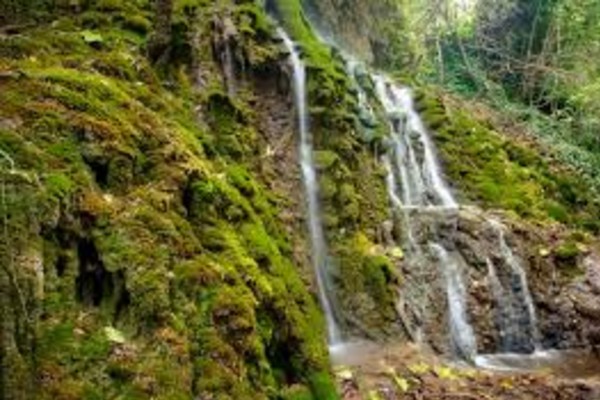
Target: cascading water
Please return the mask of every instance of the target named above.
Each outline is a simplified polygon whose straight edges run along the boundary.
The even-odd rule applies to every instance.
[[[279,29],[278,33],[290,54],[290,60],[293,66],[295,101],[298,118],[298,127],[300,135],[300,155],[302,174],[306,192],[310,236],[311,240],[312,260],[314,266],[320,301],[326,317],[328,338],[329,343],[332,347],[340,344],[342,339],[340,330],[335,317],[332,299],[330,293],[332,285],[331,285],[328,271],[329,267],[329,255],[322,224],[318,195],[318,182],[313,157],[312,139],[309,127],[307,108],[306,75],[305,67],[293,42],[284,30]]]
[[[457,210],[458,206],[442,177],[435,155],[432,142],[421,118],[414,106],[412,92],[409,88],[397,86],[389,82],[383,76],[377,76],[375,80],[378,95],[388,115],[391,133],[390,138],[394,147],[395,163],[400,175],[402,186],[402,197],[404,206],[413,207],[425,206],[444,207]]]
[[[388,171],[387,183],[391,204],[403,215],[407,231],[408,244],[414,254],[428,254],[440,264],[446,287],[451,342],[454,352],[466,359],[473,359],[477,348],[475,336],[467,316],[466,291],[461,272],[462,259],[454,252],[449,251],[442,243],[434,240],[438,233],[433,223],[427,229],[435,234],[427,238],[427,245],[415,239],[415,219],[419,219],[421,215],[433,213],[439,219],[451,224],[455,218],[458,206],[443,178],[436,160],[433,144],[421,118],[416,110],[410,89],[394,85],[383,76],[375,76],[377,94],[387,114],[390,128],[389,138],[392,149],[391,154],[384,157],[384,164]],[[424,275],[422,284],[429,278]]]
[[[436,254],[440,263],[443,267],[444,277],[447,284],[446,289],[449,307],[450,321],[450,330],[453,350],[465,359],[473,359],[477,351],[477,347],[474,333],[472,328],[468,321],[467,314],[467,305],[465,300],[467,295],[461,272],[456,258],[451,257],[447,250],[442,246],[436,243],[432,243],[431,247]]]
[[[473,360],[477,352],[477,345],[473,329],[467,320],[467,294],[461,271],[462,257],[451,250],[434,237],[439,236],[439,226],[435,226],[424,215],[434,215],[434,223],[450,225],[458,210],[458,205],[443,178],[436,160],[434,147],[423,122],[415,108],[410,89],[396,86],[381,76],[375,76],[375,81],[378,96],[388,116],[390,131],[389,139],[391,147],[390,153],[382,158],[387,172],[387,184],[391,204],[404,218],[406,230],[407,245],[413,252],[413,257],[418,258],[420,253],[426,253],[429,249],[442,267],[446,290],[451,341],[454,351],[462,357]],[[540,349],[540,337],[537,327],[535,308],[528,286],[526,274],[518,259],[506,242],[504,227],[492,219],[489,223],[498,239],[498,252],[506,273],[500,278],[497,267],[492,260],[488,260],[488,275],[491,291],[497,306],[497,323],[501,340],[501,352],[527,352]],[[416,232],[423,219],[427,226],[428,236],[424,239]]]
[[[504,285],[498,273],[498,268],[493,261],[488,259],[488,275],[492,291],[497,307],[497,322],[500,332],[502,351],[509,352],[528,352],[541,349],[540,336],[537,325],[537,318],[535,308],[528,285],[526,273],[520,262],[511,249],[506,241],[504,229],[501,223],[495,220],[490,220],[489,224],[498,238],[498,242],[503,265],[506,266]]]
[[[228,94],[231,97],[235,97],[237,89],[236,87],[235,68],[234,60],[231,45],[228,40],[225,44],[225,49],[222,55],[223,74]]]
[[[387,172],[386,182],[391,205],[403,219],[405,239],[409,251],[411,274],[421,285],[407,285],[403,290],[400,306],[412,301],[411,308],[415,337],[421,336],[421,324],[427,313],[427,307],[437,308],[427,304],[427,283],[432,281],[423,265],[432,261],[440,267],[440,276],[445,284],[445,294],[447,298],[450,342],[455,353],[465,359],[478,362],[476,337],[468,319],[467,290],[462,276],[466,263],[455,247],[453,235],[458,217],[459,207],[442,175],[433,143],[415,106],[411,89],[394,84],[383,75],[370,76],[375,83],[377,96],[387,115],[391,151],[381,157]],[[510,274],[500,274],[491,258],[488,263],[488,276],[492,293],[496,300],[499,317],[498,322],[503,351],[526,351],[540,348],[534,305],[529,292],[525,271],[506,242],[502,225],[495,221],[489,221],[498,236],[498,252]],[[328,253],[320,217],[316,174],[312,159],[312,144],[306,112],[305,70],[294,44],[281,29],[279,34],[290,51],[294,72],[294,81],[301,139],[302,172],[306,188],[313,256],[320,298],[328,322],[328,336],[333,354],[351,344],[341,342],[339,329],[336,322],[328,273]],[[377,116],[362,85],[368,74],[362,64],[347,54],[342,54],[350,78],[356,91],[358,106],[356,112],[367,136],[372,128],[377,127]],[[454,230],[444,231],[449,227]]]

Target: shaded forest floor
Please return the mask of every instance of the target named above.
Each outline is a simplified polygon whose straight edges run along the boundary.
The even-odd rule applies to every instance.
[[[580,360],[561,361],[555,368],[524,372],[503,372],[479,369],[443,360],[416,347],[404,345],[379,348],[369,345],[360,345],[351,352],[352,356],[339,355],[337,359],[336,376],[343,400],[516,400],[600,400],[600,375],[597,368],[599,364],[591,365]],[[596,356],[590,356],[597,361]]]

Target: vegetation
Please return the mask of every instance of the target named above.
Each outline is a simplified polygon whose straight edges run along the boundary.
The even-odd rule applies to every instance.
[[[447,97],[444,101],[422,91],[418,102],[427,123],[434,130],[447,173],[454,184],[461,189],[461,194],[468,200],[482,204],[487,207],[509,210],[519,217],[537,221],[553,221],[597,233],[600,227],[596,224],[600,211],[600,205],[594,192],[590,192],[585,184],[573,170],[549,161],[538,144],[516,137],[505,137],[495,130],[489,116],[494,114],[484,108],[479,118],[473,117],[478,112],[473,105]]]
[[[321,12],[333,2],[226,0],[0,0],[0,285],[0,397],[15,399],[237,399],[334,400],[338,398],[330,370],[323,318],[314,289],[295,146],[290,74],[273,19],[288,31],[298,45],[307,68],[309,108],[326,235],[331,252],[331,279],[335,284],[340,323],[347,334],[382,340],[403,335],[396,310],[403,252],[390,246],[390,213],[384,171],[377,157],[384,149],[385,125],[359,105],[357,84],[373,99],[373,85],[366,73],[349,76],[342,51],[324,44],[312,27],[305,9],[308,3]],[[374,16],[366,42],[376,65],[421,88],[416,103],[435,136],[446,173],[466,201],[510,211],[514,217],[599,233],[600,204],[593,188],[600,188],[598,66],[591,61],[599,55],[598,11],[596,1],[480,1],[464,12],[455,12],[454,2],[389,0],[376,5],[356,0],[351,3]],[[552,250],[562,269],[576,275],[582,250],[579,238],[568,238]],[[569,17],[576,21],[565,29]]]
[[[153,48],[154,11],[147,2],[95,2],[38,10],[44,15],[23,15],[23,20],[38,20],[36,24],[25,23],[0,37],[0,148],[2,152],[2,196],[3,234],[0,314],[3,318],[0,387],[7,398],[97,399],[106,397],[173,399],[213,396],[220,399],[279,398],[295,387],[307,398],[331,399],[336,397],[329,373],[322,316],[290,253],[290,238],[278,216],[284,205],[260,174],[248,172],[258,154],[257,127],[248,106],[252,93],[231,99],[223,88],[218,61],[212,54],[211,24],[205,15],[231,19],[240,27],[237,48],[247,67],[260,69],[265,60],[278,54],[270,37],[274,30],[254,3],[213,5],[202,2],[175,3],[171,20],[158,25],[170,33]],[[199,66],[204,69],[203,89],[193,85]],[[203,111],[199,125],[197,110]]]
[[[600,49],[599,6],[597,1],[546,0],[532,1],[509,0],[495,1],[481,0],[473,1],[427,0],[406,2],[400,0],[395,3],[404,13],[404,19],[391,23],[385,36],[388,46],[379,61],[381,67],[399,72],[406,79],[437,85],[469,99],[482,101],[501,112],[505,121],[522,126],[532,138],[553,150],[562,163],[569,165],[584,176],[596,191],[599,187],[598,129],[599,125],[597,106],[600,102],[597,88],[600,75],[597,62]]]

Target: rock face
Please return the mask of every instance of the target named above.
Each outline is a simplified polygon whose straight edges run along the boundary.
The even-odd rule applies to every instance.
[[[527,276],[527,280],[536,315],[537,332],[533,331],[526,332],[532,339],[537,335],[537,348],[577,348],[590,346],[599,315],[595,312],[598,300],[593,288],[594,275],[597,270],[596,255],[577,251],[568,255],[568,260],[564,260],[563,248],[565,241],[571,240],[567,231],[562,233],[525,224],[508,224],[510,230],[506,237],[506,241],[512,249]],[[485,240],[485,233],[474,231],[483,240],[473,241],[473,236],[464,239],[465,244],[470,241],[471,265],[479,265],[483,268],[472,268],[470,272],[472,283],[470,292],[473,299],[473,320],[482,339],[480,347],[483,351],[491,352],[501,348],[502,338],[498,336],[497,321],[490,320],[490,316],[498,315],[499,304],[493,293],[493,285],[489,272],[484,269],[485,261],[482,257],[498,257],[498,248],[490,248],[489,243],[498,243],[493,240]],[[530,346],[525,346],[522,351],[533,350]],[[521,324],[527,324],[527,320],[521,320]]]
[[[307,2],[307,15],[325,37],[337,43],[356,57],[369,63],[373,61],[381,47],[385,45],[386,36],[383,31],[384,26],[393,26],[394,22],[400,22],[397,6],[389,5],[384,2],[372,2],[361,0],[312,0]]]
[[[478,353],[517,352],[527,353],[542,348],[587,348],[596,344],[599,300],[598,293],[598,256],[594,253],[577,253],[568,260],[568,267],[561,260],[561,243],[568,239],[568,233],[515,222],[502,214],[486,212],[476,207],[461,207],[454,219],[440,218],[434,213],[409,216],[417,242],[428,243],[432,238],[432,232],[456,255],[467,291],[467,317],[475,332]],[[432,348],[444,353],[451,353],[448,334],[449,316],[443,263],[430,252],[408,255],[401,263],[404,278],[399,292],[398,311],[411,339],[422,337]],[[567,268],[571,271],[580,271],[578,277],[567,276],[559,268]],[[443,226],[435,225],[438,220],[445,221]]]

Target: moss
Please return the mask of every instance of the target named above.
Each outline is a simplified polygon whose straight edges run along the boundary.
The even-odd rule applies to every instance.
[[[45,185],[48,191],[49,195],[57,199],[62,199],[73,193],[75,186],[73,182],[67,175],[58,173],[52,173],[45,177]]]
[[[380,247],[371,242],[366,235],[358,233],[337,250],[340,260],[339,268],[340,296],[345,312],[351,316],[350,320],[361,322],[361,334],[379,338],[384,337],[394,331],[396,315],[395,311],[396,293],[400,279],[395,266]]]
[[[129,15],[129,14],[124,17],[123,27],[127,29],[131,30],[142,35],[144,35],[151,31],[152,24],[148,19],[141,15]]]
[[[570,262],[574,261],[578,257],[580,253],[579,247],[578,247],[577,243],[572,241],[567,241],[569,242],[564,243],[557,248],[556,248],[554,253],[556,257],[559,261]]]
[[[545,210],[550,218],[556,221],[567,224],[570,223],[571,218],[568,211],[566,207],[559,203],[554,201],[547,201],[544,205]]]
[[[366,258],[364,264],[364,272],[367,290],[370,295],[374,298],[377,303],[382,304],[388,304],[394,301],[394,296],[392,291],[390,294],[390,285],[397,284],[399,283],[395,268],[387,257],[382,255],[372,256]]]
[[[321,175],[319,178],[319,187],[321,199],[322,198],[326,200],[330,200],[338,195],[339,189],[336,182],[328,175]]]
[[[118,11],[122,10],[124,6],[123,6],[122,2],[121,2],[117,0],[97,0],[96,3],[95,8],[98,10],[107,12],[111,12]]]
[[[315,373],[309,376],[309,382],[314,399],[335,400],[339,399],[335,386],[329,374],[321,373]]]
[[[315,163],[318,169],[325,170],[333,167],[335,163],[339,161],[339,156],[335,152],[331,151],[323,150],[318,150],[320,151],[315,151],[314,155]]]
[[[310,388],[302,386],[294,386],[284,390],[279,396],[284,400],[313,400],[314,398],[310,389]]]
[[[566,279],[572,280],[584,274],[586,269],[581,268],[580,264],[578,261],[582,253],[582,245],[571,237],[558,246],[553,250],[554,260],[560,274]]]
[[[87,3],[79,14],[66,13],[53,25],[38,24],[2,42],[0,62],[8,71],[22,71],[0,82],[2,94],[0,120],[10,119],[11,129],[0,129],[0,147],[13,158],[24,182],[11,182],[11,224],[14,244],[31,227],[32,243],[44,242],[45,299],[40,309],[38,340],[35,356],[41,385],[39,398],[133,398],[179,399],[208,396],[225,399],[274,398],[288,386],[310,388],[312,398],[332,398],[334,392],[329,375],[323,316],[291,256],[291,235],[302,236],[300,232],[290,232],[282,221],[282,200],[271,189],[273,183],[257,181],[258,124],[250,108],[253,95],[242,90],[235,100],[215,89],[196,91],[188,74],[197,66],[179,64],[165,71],[155,71],[145,56],[144,43],[152,10],[149,2],[102,2]],[[248,74],[281,56],[271,40],[272,26],[259,6],[247,2],[231,6],[250,68]],[[206,2],[194,2],[191,14],[177,8],[176,23],[189,25],[216,11]],[[202,35],[197,52],[203,54],[208,82],[220,82],[208,40]],[[125,343],[113,343],[102,333],[108,325],[124,333]],[[188,44],[187,31],[177,26],[178,38]],[[333,85],[331,96],[342,92]]]
[[[355,187],[347,183],[341,185],[339,196],[339,200],[342,205],[342,208],[340,214],[343,218],[350,221],[354,221],[358,220],[360,212],[360,201],[359,196],[356,192]]]
[[[588,191],[584,189],[573,171],[566,171],[549,164],[542,155],[528,148],[528,143],[506,138],[490,128],[489,124],[478,120],[464,110],[451,106],[444,110],[441,100],[422,94],[419,103],[423,114],[431,129],[435,130],[440,152],[446,172],[451,180],[469,200],[479,202],[488,207],[495,207],[512,211],[520,217],[545,221],[552,220],[576,227],[584,227],[593,230],[594,226],[586,226],[590,215],[597,215],[600,209],[598,203]]]

